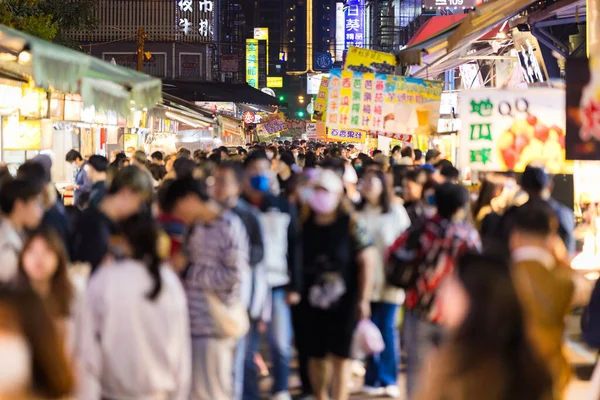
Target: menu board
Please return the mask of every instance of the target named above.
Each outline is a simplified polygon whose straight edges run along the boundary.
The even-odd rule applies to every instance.
[[[459,105],[462,124],[460,132],[460,146],[459,153],[461,166],[470,166],[472,170],[505,171],[511,170],[521,173],[529,163],[543,165],[552,173],[570,173],[574,166],[565,160],[565,91],[561,89],[541,88],[530,88],[513,90],[474,90],[461,92]]]
[[[444,82],[381,74],[355,72],[346,70],[331,70],[331,74],[328,84],[328,97],[326,121],[327,127],[332,129],[359,130],[369,131],[380,134],[414,134],[429,135],[436,132],[439,115],[440,100]]]

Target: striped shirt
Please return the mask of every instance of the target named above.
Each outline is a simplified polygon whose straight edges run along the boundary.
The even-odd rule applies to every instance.
[[[248,235],[241,219],[231,211],[226,211],[217,219],[209,223],[198,223],[194,225],[186,240],[185,251],[191,264],[185,275],[184,284],[188,300],[192,337],[216,336],[216,332],[206,297],[208,291],[214,292],[224,304],[231,305],[240,300],[241,293],[240,286],[242,279],[250,273],[249,262],[249,244]]]

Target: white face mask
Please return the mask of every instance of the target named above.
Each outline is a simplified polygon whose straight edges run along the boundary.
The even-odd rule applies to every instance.
[[[272,160],[274,156],[274,153],[272,152],[266,152],[267,158],[270,160]]]
[[[16,393],[26,389],[29,384],[31,375],[31,356],[29,347],[24,339],[20,336],[9,334],[2,334],[0,337],[0,394]]]

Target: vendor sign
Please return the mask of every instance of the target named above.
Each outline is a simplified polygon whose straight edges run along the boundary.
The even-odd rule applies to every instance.
[[[306,121],[301,119],[287,119],[285,122],[286,126],[285,136],[298,137],[306,133]]]
[[[269,136],[280,133],[286,129],[286,124],[284,120],[278,115],[274,115],[263,119],[261,123],[257,125],[257,132],[258,136]]]
[[[394,74],[396,63],[396,56],[393,54],[355,47],[350,47],[347,52],[345,60],[345,69],[358,72],[367,72],[387,74]]]
[[[317,137],[317,123],[315,122],[310,122],[306,124],[306,131],[307,139],[311,140],[315,140]]]
[[[566,133],[566,157],[570,160],[600,160],[600,67],[597,60],[592,59],[591,66],[586,58],[573,58],[568,60],[566,79],[567,84],[566,95],[566,114],[567,118]]]
[[[388,138],[393,139],[404,142],[411,142],[413,135],[403,134],[399,134],[383,132],[379,132],[378,131],[377,136],[382,136]]]
[[[327,106],[327,98],[328,92],[329,78],[323,75],[315,103],[314,107],[314,111],[320,113],[324,112]]]
[[[29,120],[21,118],[16,114],[4,117],[2,134],[3,136],[3,146],[4,150],[40,150],[42,142],[42,125],[41,120]]]
[[[427,135],[436,132],[439,115],[439,109],[443,82],[382,74],[364,73],[343,70],[331,70],[331,74],[328,84],[328,97],[326,123],[328,128],[339,129],[365,130],[375,132],[385,132],[391,134],[416,134]]]
[[[345,142],[355,142],[364,143],[368,134],[364,131],[360,130],[350,130],[333,128],[331,129],[327,129],[327,137],[328,141]]]
[[[565,162],[565,115],[564,111],[565,97],[564,89],[530,88],[526,90],[475,90],[462,92],[460,99],[460,112],[462,123],[460,134],[460,162],[463,167],[468,165],[474,170],[505,171],[510,170],[518,172],[523,171],[528,164],[533,163],[543,164],[551,173],[569,172],[572,168],[572,163]]]

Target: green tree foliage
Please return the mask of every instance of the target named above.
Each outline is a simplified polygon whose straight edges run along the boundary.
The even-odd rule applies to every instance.
[[[94,10],[98,0],[0,0],[0,23],[29,33],[47,40],[52,40],[71,47],[78,47],[78,44],[70,40],[67,35],[70,30],[93,28],[96,23]]]
[[[39,8],[39,0],[4,0],[0,2],[0,23],[7,26],[23,31],[47,40],[52,40],[56,37],[58,30],[58,24],[53,19],[52,15],[43,13]]]

